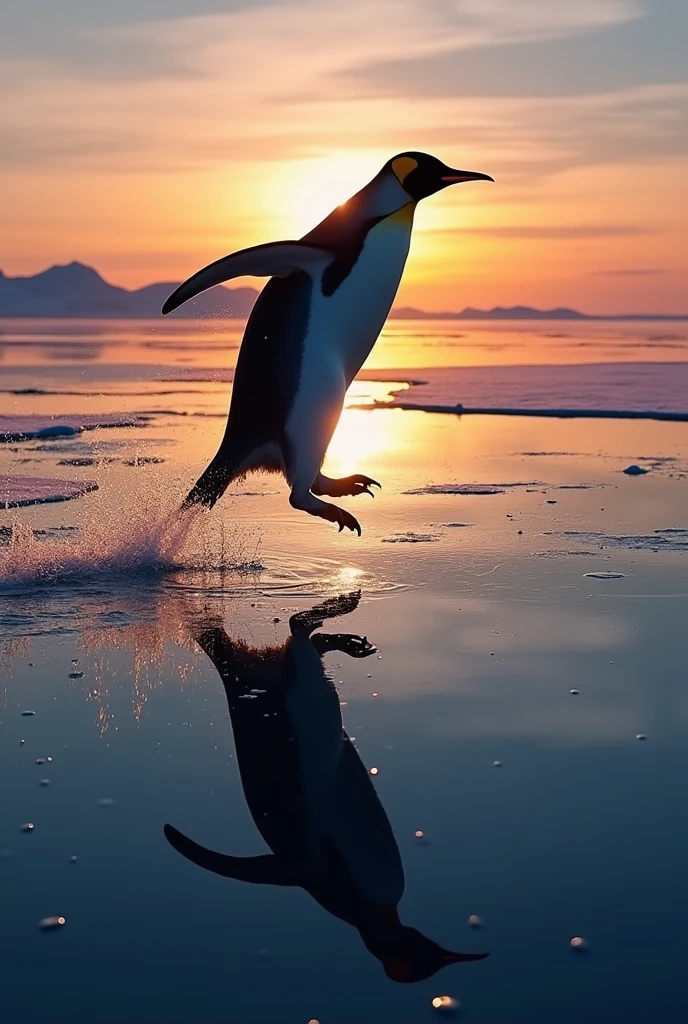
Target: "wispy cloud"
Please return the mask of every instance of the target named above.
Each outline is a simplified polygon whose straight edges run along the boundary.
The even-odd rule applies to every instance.
[[[654,229],[643,225],[621,224],[592,224],[590,225],[494,225],[448,228],[441,228],[439,231],[518,241],[523,240],[541,240],[562,239],[579,240],[624,237],[652,233]],[[429,233],[437,233],[431,229]]]
[[[612,269],[600,270],[592,272],[592,276],[607,277],[648,277],[669,274],[671,271],[667,268],[624,268],[620,269]]]
[[[81,63],[60,68],[59,47],[48,61],[6,61],[0,86],[13,100],[0,106],[0,130],[14,131],[14,163],[22,151],[30,159],[36,150],[31,137],[40,137],[45,156],[52,150],[64,160],[65,141],[75,135],[75,154],[85,156],[76,136],[92,133],[91,166],[100,154],[112,155],[107,133],[115,140],[139,138],[140,153],[157,151],[163,158],[186,166],[218,157],[233,156],[237,141],[258,146],[262,137],[274,139],[275,151],[291,155],[304,148],[289,138],[309,135],[315,147],[340,130],[344,146],[365,144],[381,130],[402,124],[396,102],[352,94],[342,75],[375,62],[398,61],[476,47],[498,47],[529,40],[545,40],[637,18],[642,11],[633,0],[580,0],[575,4],[553,4],[548,0],[391,0],[384,3],[353,0],[342,6],[323,0],[297,0],[293,3],[249,6],[230,13],[103,27],[74,26],[83,39]],[[451,125],[453,101],[430,114],[430,104],[416,96],[411,76],[406,91],[410,103],[405,112],[407,131]],[[291,97],[291,110],[274,111]]]

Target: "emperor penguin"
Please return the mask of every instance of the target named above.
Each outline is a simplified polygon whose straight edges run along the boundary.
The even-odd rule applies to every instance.
[[[390,159],[369,183],[299,240],[275,241],[238,251],[216,261],[194,274],[171,294],[162,307],[163,316],[206,289],[242,276],[270,277],[248,319],[238,357],[226,429],[217,453],[185,499],[183,507],[199,504],[212,508],[232,480],[256,469],[283,473],[290,487],[291,506],[361,534],[360,524],[351,513],[322,498],[370,493],[380,483],[361,473],[334,480],[320,472],[324,457],[341,412],[346,391],[375,344],[396,295],[409,250],[416,203],[455,183],[494,179],[488,174],[450,168],[434,156],[409,150]]]
[[[167,823],[163,831],[170,845],[191,862],[220,876],[254,884],[301,887],[327,911],[356,929],[369,952],[380,961],[387,976],[400,983],[425,980],[447,965],[483,959],[487,953],[453,953],[399,920],[398,905],[404,891],[404,871],[393,831],[369,774],[343,727],[339,696],[323,665],[324,654],[333,650],[363,659],[377,650],[365,637],[344,633],[313,633],[326,620],[355,610],[361,592],[336,597],[290,618],[290,635],[281,647],[252,648],[231,639],[219,625],[201,625],[195,632],[195,640],[212,661],[221,678],[228,703],[242,785],[251,815],[271,853],[243,858],[209,850]]]

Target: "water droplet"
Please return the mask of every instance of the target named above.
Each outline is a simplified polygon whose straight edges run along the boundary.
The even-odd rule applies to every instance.
[[[280,622],[280,618],[278,617],[274,617],[272,622],[276,624]]]
[[[22,832],[30,832],[34,830],[35,827],[33,822],[26,822],[19,827]]]
[[[23,739],[19,739],[19,745],[23,745],[25,744],[25,740]]]
[[[375,776],[379,774],[379,769],[376,767],[371,767],[369,771],[370,771],[370,775]]]
[[[368,673],[367,676],[367,678],[372,678],[372,674],[370,673]]]
[[[523,531],[521,530],[519,530],[517,531],[518,535],[522,535],[523,533]]]
[[[79,659],[78,658],[75,658],[71,659],[71,664],[74,665],[78,664],[79,663]]]
[[[470,927],[475,928],[482,928],[483,922],[479,915],[472,914],[468,918],[468,923]]]
[[[577,689],[571,689],[570,692],[571,695],[579,695],[580,691]]]
[[[449,995],[442,995],[432,998],[431,1005],[435,1011],[449,1015],[456,1013],[460,1007],[460,1002]]]
[[[32,710],[25,710],[21,712],[21,716],[26,717],[30,717],[35,716],[36,712]]]
[[[78,679],[84,677],[84,672],[81,670],[76,670],[69,673],[68,676],[71,679]]]
[[[74,855],[70,857],[70,863],[74,864],[77,863],[77,856]]]
[[[583,937],[575,936],[570,941],[570,945],[573,950],[581,951],[585,949],[587,945],[586,941]]]
[[[502,762],[499,760],[494,760],[493,762],[493,766],[496,767],[500,767],[502,766]]]
[[[424,832],[421,830],[416,830],[414,834],[414,835],[416,839],[420,839],[424,838]]]
[[[42,787],[48,787],[50,784],[50,780],[46,778],[44,778],[39,781],[39,785]]]
[[[38,765],[46,763],[46,758],[37,758],[34,762]]]
[[[376,698],[380,695],[376,692],[373,692],[372,695],[373,698]]]
[[[66,918],[62,916],[54,916],[52,917],[47,917],[40,920],[39,927],[43,930],[53,930],[58,929],[65,925],[66,921]]]
[[[644,734],[640,733],[635,736],[637,741],[645,741],[648,737]]]

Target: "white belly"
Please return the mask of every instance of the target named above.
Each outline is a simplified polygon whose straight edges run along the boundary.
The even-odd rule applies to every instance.
[[[304,354],[304,363],[312,354],[328,351],[344,371],[347,387],[373,348],[387,317],[397,292],[409,250],[413,214],[387,218],[370,231],[357,261],[351,272],[331,296],[323,296],[317,283],[313,293],[311,317]]]
[[[323,296],[319,279],[314,282],[311,303],[311,314],[304,343],[299,384],[287,425],[287,434],[299,448],[312,447],[314,460],[319,466],[340,414],[346,390],[371,351],[383,326],[396,295],[408,253],[412,224],[412,209],[387,218],[370,231],[358,260],[350,273],[331,296]]]

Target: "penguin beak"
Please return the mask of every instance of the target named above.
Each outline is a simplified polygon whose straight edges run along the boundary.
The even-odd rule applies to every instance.
[[[442,182],[448,185],[458,183],[477,180],[484,180],[494,182],[494,178],[487,174],[480,172],[476,172],[464,170],[456,170],[448,168],[449,174],[441,178]]]

